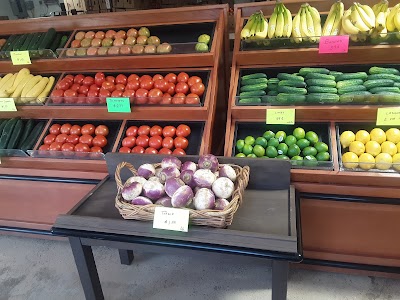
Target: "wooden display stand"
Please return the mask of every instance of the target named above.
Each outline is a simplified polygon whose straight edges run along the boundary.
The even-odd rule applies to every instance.
[[[49,120],[42,136],[43,137],[52,119],[79,120],[122,120],[122,125],[113,148],[114,152],[123,136],[122,128],[127,120],[143,120],[144,124],[151,121],[204,121],[203,133],[201,137],[199,154],[210,153],[213,138],[222,141],[224,123],[216,119],[217,131],[212,131],[216,111],[226,111],[226,104],[221,100],[218,104],[216,99],[226,99],[224,88],[226,76],[224,60],[228,49],[227,20],[228,5],[209,6],[101,14],[97,14],[50,18],[44,18],[33,20],[3,21],[0,28],[0,35],[7,35],[19,33],[46,31],[52,27],[59,31],[72,31],[70,42],[76,31],[83,30],[109,28],[151,26],[167,24],[188,24],[206,22],[215,22],[215,27],[210,52],[204,53],[172,54],[157,55],[98,57],[41,59],[33,60],[31,65],[23,66],[13,66],[10,60],[0,60],[0,73],[16,72],[23,67],[28,67],[33,74],[53,72],[73,74],[102,71],[106,73],[141,72],[155,73],[163,71],[209,71],[209,83],[206,87],[204,105],[196,107],[156,106],[138,107],[132,106],[132,113],[108,113],[106,106],[17,106],[17,112],[1,112],[1,118],[10,118],[14,117],[44,119]],[[8,188],[5,179],[0,182],[1,195],[0,208],[0,227],[13,227],[49,231],[58,214],[68,212],[92,186],[107,175],[106,162],[97,160],[41,158],[2,157],[0,168],[0,178],[12,178],[26,179],[18,189]],[[39,190],[43,198],[38,197],[33,203],[31,197],[39,195]],[[32,195],[31,190],[33,186],[37,189]],[[37,177],[46,182],[37,182]],[[57,198],[54,189],[59,191]],[[29,199],[22,194],[30,195]],[[198,40],[196,35],[192,41]],[[46,184],[55,181],[59,183]],[[49,193],[49,199],[45,196]]]
[[[306,122],[310,123],[329,122],[331,131],[332,154],[334,165],[332,171],[299,169],[291,169],[291,180],[301,195],[301,213],[304,260],[318,264],[350,267],[387,272],[399,272],[386,267],[400,267],[400,241],[395,235],[400,226],[400,187],[400,174],[364,172],[348,172],[339,170],[335,122],[361,122],[375,124],[376,118],[377,106],[359,105],[316,105],[314,106],[296,106],[296,123]],[[240,51],[240,33],[245,19],[255,12],[261,9],[268,18],[273,10],[275,2],[235,5],[235,39],[231,79],[225,149],[225,156],[232,156],[236,124],[240,121],[265,123],[266,110],[272,106],[236,106],[235,97],[241,68],[259,68],[296,66],[300,67],[354,64],[393,64],[400,63],[399,51],[400,45],[350,46],[348,54],[338,54],[320,55],[317,48],[311,48],[244,51]],[[307,1],[323,14],[328,14],[332,1]],[[285,6],[295,15],[304,1],[284,1]],[[343,1],[346,9],[351,5],[351,1]],[[376,1],[361,1],[367,4],[374,4]]]

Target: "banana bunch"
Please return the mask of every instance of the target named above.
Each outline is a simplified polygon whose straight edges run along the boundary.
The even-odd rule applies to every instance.
[[[292,34],[292,25],[293,25],[291,12],[287,9],[283,3],[277,2],[275,6],[274,11],[270,18],[269,26],[268,31],[268,38],[289,38]]]
[[[388,1],[386,0],[381,0],[381,1],[373,6],[372,9],[375,15],[375,27],[371,35],[372,40],[384,38],[386,38],[388,32],[386,24],[387,22],[387,17],[389,13]]]
[[[307,4],[302,4],[298,13],[293,20],[293,27],[292,31],[293,39],[297,44],[303,41],[308,41],[315,42],[319,41],[322,32],[320,15],[317,9],[313,7],[306,3]]]
[[[261,11],[255,13],[251,15],[246,24],[241,31],[241,39],[253,39],[257,40],[264,39],[267,37],[268,29],[268,22]]]
[[[387,16],[386,21],[386,27],[389,32],[400,32],[400,3],[390,9],[390,11]]]
[[[344,12],[344,5],[340,0],[336,2],[331,6],[329,13],[322,29],[322,35],[325,36],[332,36],[339,35],[342,25],[342,19]]]
[[[23,67],[19,72],[14,74],[10,73],[1,78],[0,83],[0,98],[6,98],[10,97],[14,99],[17,104],[32,103],[43,103],[50,92],[56,79],[52,76],[48,77],[43,77],[39,75],[35,76],[31,74],[29,69]]]

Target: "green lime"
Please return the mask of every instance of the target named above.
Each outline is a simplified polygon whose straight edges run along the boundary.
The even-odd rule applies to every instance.
[[[243,148],[243,151],[242,152],[246,155],[248,155],[252,153],[253,149],[253,147],[251,145],[245,144]]]
[[[266,147],[267,147],[268,142],[266,138],[262,137],[257,137],[256,141],[255,142],[256,145],[259,145],[265,148]]]
[[[304,129],[300,127],[293,129],[293,136],[298,140],[305,138],[305,134],[306,134]]]
[[[293,157],[298,156],[301,152],[301,150],[299,146],[295,144],[294,144],[292,145],[288,148],[288,150],[287,154],[289,157]]]
[[[300,166],[303,165],[303,158],[301,156],[295,155],[297,156],[293,156],[291,159],[291,161],[292,165],[296,166]]]
[[[309,140],[303,138],[303,139],[298,140],[296,144],[298,145],[301,150],[302,150],[307,147],[310,146],[310,141],[307,141]]]
[[[239,153],[234,156],[236,157],[240,157],[241,158],[246,157],[246,155],[242,153]]]
[[[244,140],[242,139],[238,140],[237,139],[236,145],[236,149],[240,152],[242,151],[245,144]]]
[[[304,148],[302,152],[304,156],[315,156],[317,154],[317,150],[313,147],[309,147],[311,146]]]
[[[244,141],[245,143],[245,144],[253,146],[255,144],[255,140],[253,136],[247,136]]]
[[[279,144],[279,143],[278,139],[274,138],[272,138],[268,141],[268,145],[266,146],[271,146],[276,148]]]
[[[315,143],[314,147],[316,148],[318,153],[321,152],[328,152],[329,148],[327,144],[323,142],[319,142]]]
[[[327,152],[320,152],[316,155],[316,159],[319,161],[329,161],[330,159],[330,154]]]
[[[318,135],[314,132],[312,131],[308,131],[305,136],[305,137],[312,145],[318,142]]]
[[[250,158],[257,158],[257,156],[255,154],[251,153],[252,154],[248,154],[247,157]]]
[[[304,157],[303,162],[304,166],[310,167],[314,167],[318,165],[318,161],[317,160],[314,156],[310,155],[308,155]]]
[[[290,135],[286,137],[285,142],[288,146],[290,146],[296,144],[297,140],[293,135]]]
[[[272,146],[268,146],[266,149],[266,156],[270,157],[268,158],[273,158],[277,157],[278,153],[276,148]]]
[[[258,157],[260,157],[264,156],[265,152],[265,149],[260,145],[255,145],[253,149],[253,153]]]
[[[280,159],[289,160],[289,157],[285,155],[279,155],[278,154],[277,159]]]
[[[285,143],[281,143],[277,146],[276,150],[277,149],[279,155],[286,155],[288,151],[288,147]]]
[[[264,132],[263,136],[268,142],[271,138],[275,137],[274,131],[273,133],[271,130],[267,130],[269,131]]]
[[[275,134],[275,138],[278,139],[279,142],[283,142],[284,141],[286,137],[286,133],[283,131],[279,131]]]

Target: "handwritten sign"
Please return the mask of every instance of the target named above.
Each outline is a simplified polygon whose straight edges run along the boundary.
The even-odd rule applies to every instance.
[[[377,113],[376,125],[378,126],[382,126],[386,125],[391,126],[395,126],[400,125],[400,108],[395,107],[397,108],[391,107],[393,108],[378,108]]]
[[[349,41],[349,36],[347,35],[343,35],[341,36],[322,36],[320,37],[319,46],[319,53],[322,54],[343,53],[348,53]]]
[[[29,51],[11,51],[10,53],[13,66],[14,65],[26,65],[31,64],[30,56],[29,55]]]
[[[295,124],[295,110],[294,108],[292,109],[267,109],[266,112],[266,124],[270,124],[270,125],[274,124],[283,125],[291,125]]]
[[[122,97],[120,98],[115,97],[113,98],[106,98],[107,105],[108,111],[109,112],[123,113],[127,113],[131,112],[131,110],[129,98],[125,97],[127,98]]]
[[[8,111],[6,112],[13,111],[17,111],[15,103],[13,98],[0,98],[0,111]]]
[[[189,210],[183,209],[163,207],[156,207],[154,213],[153,228],[160,229],[176,231],[184,232],[188,232],[189,216]]]

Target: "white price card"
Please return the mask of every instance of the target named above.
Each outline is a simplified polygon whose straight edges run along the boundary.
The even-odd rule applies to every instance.
[[[175,231],[188,232],[189,216],[189,210],[176,208],[160,207],[156,207],[154,213],[153,228],[159,229],[170,230]]]
[[[13,98],[0,98],[0,111],[17,111],[17,109]]]

